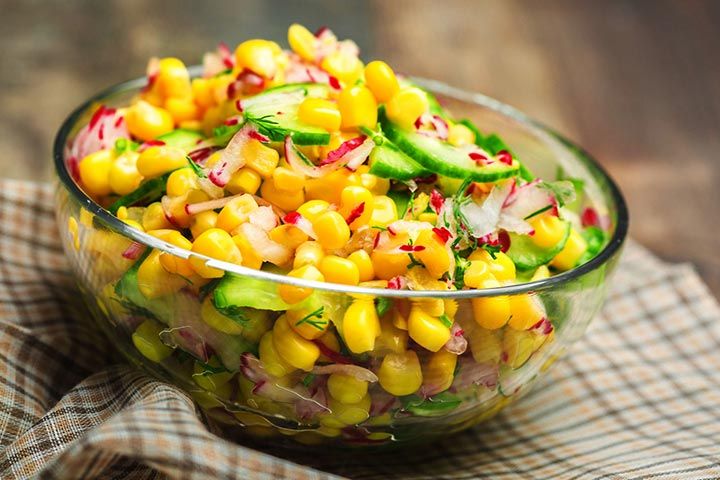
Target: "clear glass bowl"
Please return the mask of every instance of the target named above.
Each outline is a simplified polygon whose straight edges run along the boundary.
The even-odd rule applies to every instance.
[[[283,312],[263,312],[265,323],[261,330],[233,335],[215,330],[202,320],[200,296],[189,288],[155,299],[148,309],[132,308],[115,293],[115,283],[134,262],[121,256],[129,248],[149,248],[185,259],[192,254],[127,226],[89,198],[74,181],[66,163],[67,146],[100,102],[114,107],[126,104],[145,83],[144,77],[114,86],[88,100],[71,114],[58,131],[54,146],[54,160],[58,178],[56,211],[62,242],[83,296],[98,325],[124,356],[160,379],[175,384],[194,397],[214,426],[229,438],[255,438],[272,445],[329,445],[345,447],[389,446],[436,439],[486,420],[523,394],[571,344],[581,336],[601,306],[628,229],[628,213],[621,193],[606,172],[581,148],[510,107],[485,96],[462,91],[434,81],[417,79],[459,118],[471,118],[482,130],[498,133],[539,178],[554,180],[559,169],[585,181],[587,194],[610,221],[610,241],[598,255],[579,267],[543,280],[491,289],[437,292],[375,289],[306,281],[208,259],[206,264],[251,280],[256,289],[274,293],[281,282],[311,287],[340,311],[360,296],[388,299],[400,313],[409,303],[444,298],[446,307],[457,305],[456,319],[470,341],[467,351],[460,357],[450,389],[426,399],[416,395],[396,397],[385,392],[378,383],[371,383],[367,397],[357,405],[326,404],[324,375],[308,376],[301,371],[290,375],[303,375],[308,387],[288,391],[288,378],[259,380],[243,351],[255,349],[258,334]],[[543,303],[550,324],[520,333],[507,326],[495,331],[480,329],[473,320],[473,305],[495,296],[533,297]],[[161,341],[175,349],[158,363],[141,354],[132,339],[133,331],[150,316],[159,328]],[[384,358],[365,354],[349,359],[376,372]],[[420,352],[419,359],[425,369],[428,354]]]

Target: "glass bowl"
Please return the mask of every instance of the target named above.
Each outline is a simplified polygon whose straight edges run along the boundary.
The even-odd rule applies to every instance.
[[[61,126],[54,144],[54,160],[58,179],[55,208],[62,242],[83,296],[98,326],[124,356],[157,377],[180,387],[194,398],[214,428],[228,438],[258,440],[270,445],[326,445],[351,448],[381,447],[434,440],[486,420],[526,392],[559,356],[582,335],[604,301],[610,274],[617,263],[628,228],[628,214],[622,195],[608,174],[583,149],[512,108],[486,96],[465,92],[434,81],[415,79],[432,93],[459,118],[470,118],[484,131],[497,132],[534,173],[547,180],[554,180],[559,172],[583,180],[588,197],[609,222],[609,241],[599,255],[573,269],[542,280],[482,290],[438,291],[385,290],[302,280],[202,257],[208,266],[223,270],[226,277],[234,276],[233,292],[257,319],[236,329],[214,322],[203,306],[212,286],[176,288],[139,306],[131,300],[139,295],[137,278],[128,273],[142,251],[187,258],[194,254],[129,227],[89,198],[74,181],[67,162],[68,145],[99,103],[117,107],[127,103],[147,81],[143,77],[108,88],[78,107]],[[260,339],[284,310],[275,300],[280,283],[312,288],[336,324],[352,302],[372,302],[386,311],[382,329],[388,326],[387,348],[376,355],[350,355],[330,343],[316,342],[324,360],[336,366],[328,370],[349,373],[348,362],[376,373],[387,366],[405,384],[386,391],[376,382],[371,382],[364,398],[343,404],[327,395],[328,368],[311,374],[300,369],[278,378],[265,371],[255,356],[264,348]],[[468,349],[458,357],[448,388],[430,382],[429,353],[411,342],[406,349],[397,345],[407,341],[401,330],[388,325],[407,314],[407,307],[418,302],[457,312],[454,317],[468,341]],[[540,303],[547,320],[525,331],[514,330],[508,325],[494,331],[479,327],[472,316],[496,297]],[[409,394],[403,374],[416,370],[418,361],[427,377],[419,391]],[[167,285],[149,285],[157,291]]]

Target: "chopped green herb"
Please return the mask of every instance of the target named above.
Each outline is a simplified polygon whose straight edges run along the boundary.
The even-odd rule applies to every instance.
[[[532,218],[553,208],[553,205],[548,205],[546,206],[541,208],[531,213],[523,218],[523,220],[527,220]]]
[[[502,251],[502,246],[500,245],[495,245],[487,244],[487,243],[482,245],[482,248],[489,253],[493,260],[496,259],[497,254]]]
[[[328,324],[327,320],[323,320],[322,317],[324,310],[324,306],[321,306],[316,310],[308,314],[297,322],[296,321],[295,326],[299,326],[303,324],[308,324],[319,330],[324,330],[324,327]]]
[[[201,167],[188,156],[186,156],[186,158],[190,167],[196,175],[200,178],[206,178],[206,176]]]
[[[559,205],[561,207],[574,201],[576,197],[576,188],[572,181],[566,180],[559,180],[561,181],[547,182],[540,182],[539,186],[547,190],[553,194]]]
[[[385,297],[379,297],[375,299],[376,309],[378,317],[382,317],[391,308],[393,303],[392,299]]]
[[[127,151],[135,151],[139,148],[139,144],[133,141],[126,138],[120,138],[115,141],[114,148],[116,155],[119,155]]]
[[[445,314],[443,314],[438,317],[438,318],[447,328],[451,328],[453,324],[453,321]]]
[[[302,380],[302,384],[306,387],[310,387],[308,386],[313,382],[316,377],[316,375],[312,373],[308,373]]]

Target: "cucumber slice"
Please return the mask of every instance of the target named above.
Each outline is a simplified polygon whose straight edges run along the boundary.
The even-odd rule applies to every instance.
[[[165,323],[172,312],[172,299],[164,298],[147,299],[139,290],[137,277],[139,267],[152,251],[152,249],[148,248],[122,276],[116,283],[114,288],[114,292],[120,302],[124,307],[138,315],[158,320]]]
[[[411,180],[415,178],[427,176],[431,174],[430,172],[414,160],[401,151],[398,147],[388,140],[384,140],[382,144],[376,146],[372,151],[369,157],[370,173],[380,177],[398,180]]]
[[[120,207],[128,207],[140,204],[145,205],[157,200],[161,198],[165,191],[167,180],[172,172],[169,172],[161,176],[151,179],[144,182],[134,191],[120,198],[108,207],[108,211],[114,215]]]
[[[307,83],[300,84],[289,84],[269,89],[255,96],[242,100],[242,106],[246,119],[256,124],[264,134],[274,141],[281,142],[289,134],[292,138],[294,143],[298,145],[327,145],[330,140],[330,134],[324,129],[301,122],[298,117],[298,107],[306,97],[328,98],[329,87],[321,84]]]
[[[467,153],[441,140],[401,129],[388,120],[381,106],[379,113],[380,120],[385,134],[401,150],[429,170],[444,176],[463,179],[467,178],[479,182],[492,182],[514,176],[519,168],[519,164],[516,160],[510,165],[498,162],[487,166],[479,166],[469,157]]]
[[[386,195],[394,201],[396,208],[397,214],[399,219],[402,219],[407,209],[411,196],[408,191],[394,191],[390,190]]]
[[[157,137],[157,140],[163,141],[166,145],[180,148],[184,150],[191,150],[197,143],[206,138],[201,133],[193,130],[183,129],[177,129]]]
[[[564,247],[570,234],[571,226],[569,222],[564,222],[566,229],[562,239],[555,245],[550,248],[543,248],[538,246],[532,241],[532,237],[527,235],[521,235],[510,233],[510,247],[506,253],[514,262],[518,270],[528,270],[535,269],[541,265],[549,263]]]
[[[222,313],[232,313],[244,307],[248,307],[262,310],[283,311],[290,307],[280,298],[277,283],[264,280],[260,280],[226,272],[214,291],[212,300],[216,308]]]

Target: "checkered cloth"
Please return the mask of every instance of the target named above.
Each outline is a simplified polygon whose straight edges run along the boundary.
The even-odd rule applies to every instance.
[[[380,454],[318,452],[311,456],[294,456],[281,452],[265,452],[224,441],[208,431],[190,398],[175,387],[159,382],[113,357],[112,348],[89,322],[60,248],[54,223],[51,188],[45,185],[0,180],[0,478],[154,478],[321,479],[347,477],[368,479],[507,478],[585,479],[666,478],[720,478],[720,308],[690,265],[665,265],[636,244],[629,244],[603,314],[594,321],[591,330],[530,394],[492,420],[438,445]]]

